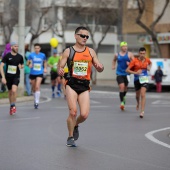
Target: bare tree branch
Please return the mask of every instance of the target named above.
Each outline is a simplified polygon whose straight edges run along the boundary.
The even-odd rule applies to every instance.
[[[157,18],[151,25],[150,27],[153,31],[156,24],[157,24],[164,14],[168,5],[170,1],[170,0],[166,0],[165,4],[164,5],[163,9],[161,13]]]

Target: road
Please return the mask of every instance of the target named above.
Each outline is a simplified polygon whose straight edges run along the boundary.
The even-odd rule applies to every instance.
[[[132,91],[127,94],[127,101],[125,111],[119,110],[119,95],[117,91],[101,91],[100,88],[91,91],[90,95],[91,101],[91,110],[87,121],[80,125],[80,137],[77,142],[77,148],[72,148],[66,147],[67,132],[66,121],[68,115],[68,111],[66,101],[62,98],[50,99],[51,93],[45,84],[42,88],[42,99],[38,110],[34,110],[32,101],[17,104],[17,114],[13,116],[8,115],[8,105],[0,105],[0,170],[170,170],[170,122],[169,124],[170,117],[170,97],[169,93],[163,93],[159,94],[153,93],[147,93],[147,99],[144,119],[139,119],[139,114],[135,109],[135,93]]]

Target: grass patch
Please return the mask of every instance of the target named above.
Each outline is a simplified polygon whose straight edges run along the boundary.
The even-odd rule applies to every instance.
[[[0,99],[7,98],[8,98],[8,91],[4,91],[6,92],[0,92]],[[27,96],[27,94],[28,93],[24,92],[24,96]]]
[[[0,95],[0,99],[4,98],[8,98],[8,92],[7,91],[5,92],[1,92]]]

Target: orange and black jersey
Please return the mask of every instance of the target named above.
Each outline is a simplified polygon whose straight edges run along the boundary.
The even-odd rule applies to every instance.
[[[71,54],[71,52],[69,53],[74,56],[70,57],[70,55],[67,62],[68,65],[70,76],[75,78],[85,80],[89,80],[91,79],[91,75],[92,63],[93,57],[91,55],[88,47],[85,47],[85,50],[81,52],[79,52],[75,51],[73,47],[70,47],[70,51],[72,50],[73,52],[73,54]],[[72,58],[71,61],[70,60],[69,62],[70,58]]]

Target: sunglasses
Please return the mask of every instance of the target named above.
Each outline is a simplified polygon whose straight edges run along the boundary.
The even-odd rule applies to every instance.
[[[80,34],[76,34],[78,35],[82,38],[84,38],[88,39],[90,37],[88,35]]]

